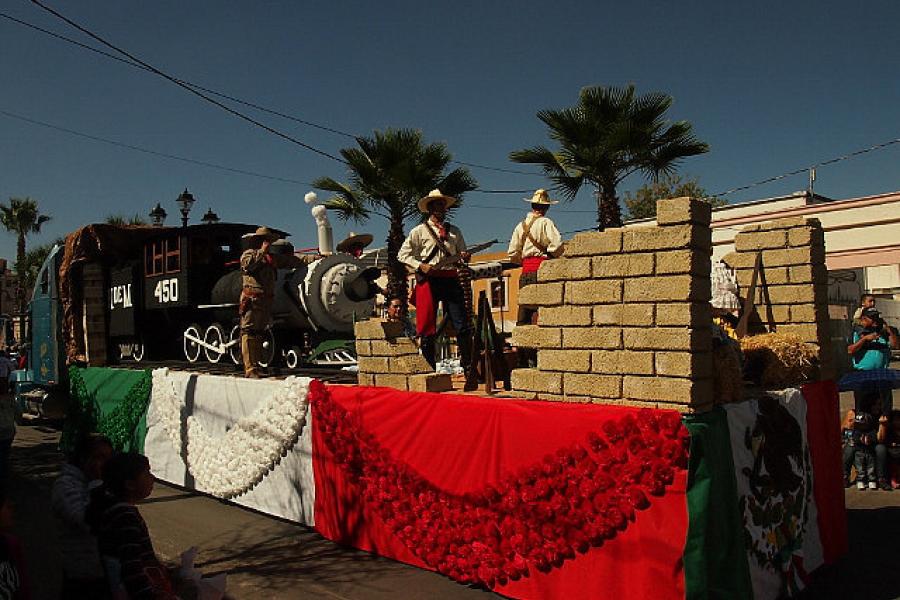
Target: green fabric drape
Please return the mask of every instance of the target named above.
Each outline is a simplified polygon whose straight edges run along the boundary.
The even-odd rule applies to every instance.
[[[738,507],[735,476],[727,417],[724,409],[718,408],[708,413],[684,416],[684,423],[691,435],[687,498],[689,517],[688,533],[684,553],[686,599],[727,599],[731,600],[750,599],[753,595],[743,535],[744,529]]]
[[[146,411],[150,401],[151,383],[151,374],[149,370],[134,370],[103,368],[83,368],[74,366],[69,368],[70,388],[70,402],[67,410],[66,423],[60,445],[65,450],[69,450],[79,436],[89,432],[95,432],[108,436],[118,451],[135,451],[143,453],[146,430]]]

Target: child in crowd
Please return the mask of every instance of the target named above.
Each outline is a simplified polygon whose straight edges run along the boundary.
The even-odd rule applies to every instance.
[[[106,437],[91,435],[78,440],[67,464],[62,466],[60,475],[53,485],[51,496],[51,507],[57,520],[64,575],[61,598],[66,599],[94,598],[101,599],[109,598],[109,591],[97,547],[97,541],[85,519],[90,499],[90,490],[100,485],[104,466],[113,454],[112,444]]]
[[[168,572],[155,553],[147,527],[135,504],[149,496],[152,491],[154,482],[148,459],[138,453],[124,453],[110,458],[103,471],[103,485],[92,492],[87,520],[98,539],[100,554],[107,572],[114,598],[125,597],[135,600],[149,599],[158,600],[177,600]]]
[[[843,422],[841,431],[842,441],[842,451],[844,482],[845,488],[851,487],[851,470],[853,466],[855,457],[855,448],[853,443],[854,429],[855,411],[851,408],[847,413]]]
[[[857,411],[854,418],[853,431],[854,463],[857,473],[857,489],[864,490],[868,485],[868,489],[877,489],[875,466],[876,421],[872,414],[864,411]]]
[[[13,507],[7,496],[5,487],[0,486],[0,598],[15,600],[27,600],[31,598],[29,584],[25,567],[21,545],[18,538],[6,532],[12,527],[13,515]]]

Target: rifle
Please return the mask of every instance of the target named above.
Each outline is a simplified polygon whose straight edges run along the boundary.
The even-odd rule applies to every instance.
[[[439,270],[448,268],[457,264],[462,260],[459,254],[447,256],[431,267]],[[466,251],[471,255],[473,255],[499,243],[499,240],[495,239],[493,240],[469,246]]]

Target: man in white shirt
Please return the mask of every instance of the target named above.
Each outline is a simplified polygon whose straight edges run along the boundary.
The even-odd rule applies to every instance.
[[[550,206],[559,202],[551,199],[545,189],[537,189],[531,199],[526,198],[522,199],[531,204],[532,209],[513,231],[508,250],[508,257],[510,262],[523,265],[519,280],[519,289],[537,281],[537,270],[544,260],[560,256],[564,250],[561,236],[553,221],[546,216]],[[520,305],[516,324],[530,324],[536,311],[533,307]]]
[[[412,229],[398,252],[398,259],[416,273],[415,305],[416,309],[416,332],[420,336],[422,355],[433,367],[436,363],[435,354],[436,314],[438,303],[443,303],[444,312],[448,315],[457,333],[457,342],[460,352],[461,365],[465,368],[471,363],[472,335],[472,326],[467,317],[464,294],[458,276],[457,266],[470,260],[462,233],[458,227],[445,222],[447,209],[457,203],[457,199],[443,194],[438,190],[434,190],[418,201],[419,210],[429,215],[428,220]]]

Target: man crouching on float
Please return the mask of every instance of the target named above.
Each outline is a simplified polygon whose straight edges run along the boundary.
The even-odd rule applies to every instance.
[[[467,371],[472,358],[472,327],[467,315],[464,293],[459,279],[456,265],[460,262],[468,262],[470,258],[461,230],[457,227],[445,222],[447,210],[459,201],[455,198],[443,195],[439,190],[434,190],[418,201],[418,210],[429,215],[427,221],[413,228],[398,252],[398,259],[416,273],[415,301],[416,309],[416,332],[420,336],[422,355],[434,367],[436,363],[435,346],[437,305],[441,302],[456,331],[461,365]],[[477,382],[466,380],[465,390],[475,389]]]

